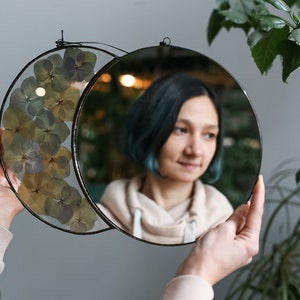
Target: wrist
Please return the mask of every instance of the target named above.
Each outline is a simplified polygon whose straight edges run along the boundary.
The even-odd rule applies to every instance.
[[[0,226],[8,230],[9,230],[10,227],[14,219],[17,214],[18,213],[13,212],[1,211],[0,214]]]

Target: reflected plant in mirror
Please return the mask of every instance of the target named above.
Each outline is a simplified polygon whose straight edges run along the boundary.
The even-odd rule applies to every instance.
[[[248,200],[259,172],[261,156],[261,137],[255,114],[244,92],[231,75],[215,62],[203,55],[191,50],[170,46],[161,46],[141,49],[127,55],[110,64],[98,73],[90,83],[82,97],[77,114],[75,136],[75,161],[79,161],[77,171],[88,199],[93,203],[98,212],[116,227],[130,235],[148,242],[162,244],[179,244],[192,242],[207,230],[226,220],[236,206]]]

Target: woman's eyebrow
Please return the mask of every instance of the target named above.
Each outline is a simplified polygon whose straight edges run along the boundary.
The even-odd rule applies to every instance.
[[[204,127],[208,129],[219,129],[219,125],[214,123],[206,123],[208,124],[204,124]],[[182,123],[190,125],[191,124],[192,126],[193,122],[192,123],[189,119],[183,118],[179,118],[181,119],[177,119],[176,123]]]

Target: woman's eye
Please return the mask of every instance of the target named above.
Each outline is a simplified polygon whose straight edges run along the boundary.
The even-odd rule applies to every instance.
[[[212,140],[216,139],[217,135],[214,133],[207,133],[204,135],[206,139],[211,140]]]
[[[175,127],[173,131],[175,131],[173,132],[179,134],[186,133],[187,133],[187,129],[184,127]]]

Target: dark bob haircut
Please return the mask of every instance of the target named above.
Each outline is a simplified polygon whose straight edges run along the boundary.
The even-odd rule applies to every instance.
[[[215,99],[214,95],[204,83],[191,75],[179,73],[164,76],[153,82],[150,86],[135,102],[132,106],[128,114],[122,138],[123,152],[128,159],[140,166],[144,167],[157,176],[162,176],[159,172],[158,158],[162,147],[172,132],[174,128],[179,112],[183,104],[188,100],[193,97],[206,95],[210,98],[216,109],[219,121],[219,133],[217,137],[217,143],[216,152],[208,168],[203,176],[210,183],[215,181],[219,178],[221,171],[222,139],[221,116],[220,108]]]

